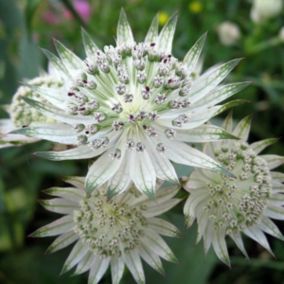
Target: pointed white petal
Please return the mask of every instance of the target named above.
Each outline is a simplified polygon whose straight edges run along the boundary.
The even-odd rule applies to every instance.
[[[222,165],[215,161],[211,158],[200,151],[191,147],[191,146],[187,145],[184,143],[169,141],[167,145],[166,146],[166,154],[169,159],[177,163],[186,165],[194,167],[205,168],[220,171],[224,170],[223,169]]]
[[[40,228],[30,235],[33,237],[41,237],[54,236],[62,234],[69,232],[73,229],[74,225],[73,218],[70,216],[64,216],[51,223]]]
[[[65,233],[56,238],[48,248],[47,251],[47,253],[52,253],[62,249],[68,246],[78,240],[78,236],[72,231],[71,232]]]
[[[91,124],[96,122],[93,116],[74,116],[66,114],[65,115],[65,111],[62,111],[62,110],[35,100],[26,97],[22,99],[28,104],[46,116],[56,120],[74,125],[82,123],[87,123]]]
[[[198,101],[199,98],[202,97],[215,89],[216,86],[223,81],[236,65],[239,63],[240,59],[235,59],[225,63],[211,68],[206,72],[194,81],[193,85],[188,95],[191,101]]]
[[[119,284],[121,279],[122,278],[125,266],[123,260],[120,258],[116,257],[112,257],[111,262],[111,270],[112,280],[112,284]]]
[[[151,43],[156,43],[158,38],[158,27],[159,29],[158,15],[156,15],[153,19],[150,27],[146,35],[144,42]]]
[[[159,185],[157,182],[156,190],[157,188],[156,197],[155,199],[150,199],[146,197],[148,196],[142,195],[140,197],[136,198],[131,201],[129,201],[129,205],[133,206],[133,207],[142,205],[146,205],[147,209],[149,205],[150,206],[156,206],[158,202],[160,204],[166,202],[170,200],[176,195],[180,188],[181,187],[177,186],[163,187],[159,189]]]
[[[149,149],[149,153],[152,158],[152,162],[155,169],[156,174],[158,179],[171,181],[175,183],[179,183],[179,181],[175,170],[173,166],[170,162],[169,160],[164,153],[160,152],[158,152],[155,148],[158,143],[157,141],[153,141],[152,139],[148,139],[147,144],[148,145],[147,149]]]
[[[72,214],[74,210],[75,210],[78,208],[79,204],[71,201],[60,198],[55,198],[53,199],[45,200],[41,201],[41,203],[45,209],[49,210],[49,211],[61,214]]]
[[[152,218],[148,220],[149,225],[151,229],[156,231],[161,235],[167,236],[170,237],[176,237],[179,232],[176,226],[162,219],[158,218]]]
[[[58,88],[52,87],[48,87],[44,85],[42,86],[34,86],[32,85],[28,87],[35,93],[40,94],[40,98],[45,100],[51,104],[55,106],[56,106],[60,105],[62,109],[63,108],[66,109],[67,102],[66,97],[67,90],[63,87],[56,87]]]
[[[68,200],[72,202],[77,202],[79,203],[83,197],[84,197],[85,193],[84,191],[78,188],[70,187],[53,187],[45,190],[44,192],[52,196],[60,197],[64,199]]]
[[[205,232],[203,236],[203,242],[205,254],[207,254],[211,246],[212,242],[212,237],[214,233],[214,229],[211,223],[209,223],[206,228]]]
[[[49,67],[52,71],[52,72],[60,77],[64,78],[68,77],[66,78],[70,79],[70,73],[62,63],[60,59],[55,55],[49,51],[45,49],[42,49],[43,52],[48,59],[49,61]]]
[[[145,213],[144,211],[144,216],[148,218],[158,216],[168,211],[176,205],[181,201],[181,199],[173,198],[174,199],[163,201],[165,202],[159,202],[159,200],[154,200],[150,203],[151,202],[147,202],[147,208]]]
[[[154,166],[153,165],[150,157],[146,149],[143,150],[145,151],[139,152],[132,152],[131,160],[130,173],[131,178],[133,181],[138,190],[144,193],[148,196],[152,198],[155,196],[156,175]]]
[[[254,226],[255,227],[248,228],[244,230],[244,233],[249,237],[258,243],[262,246],[270,253],[273,255],[273,253],[271,249],[269,244],[265,235],[258,227]]]
[[[284,156],[282,156],[270,154],[271,155],[261,155],[260,157],[264,159],[268,164],[269,169],[271,170],[280,166],[284,164]]]
[[[195,192],[193,197],[189,196],[188,198],[190,201],[188,205],[187,203],[188,210],[189,208],[188,214],[191,216],[195,216],[196,214],[197,207],[205,209],[202,206],[203,203],[208,200],[208,192],[199,189]]]
[[[150,248],[142,244],[139,248],[139,253],[142,258],[150,266],[154,269],[162,274],[164,273],[162,262],[159,256],[158,256],[149,249]]]
[[[96,45],[89,34],[82,28],[81,32],[84,48],[86,56],[92,58],[96,53],[96,52],[98,49],[97,45]]]
[[[200,59],[200,56],[203,50],[204,45],[207,37],[207,32],[200,37],[187,53],[185,57],[184,58],[183,63],[186,64],[187,68],[187,71],[190,73],[195,71],[198,63]]]
[[[224,121],[222,127],[223,125],[223,128],[229,132],[232,132],[233,128],[233,119],[232,115],[233,116],[232,112],[229,112],[229,113],[226,117]]]
[[[79,70],[83,70],[84,66],[84,64],[82,60],[70,50],[66,47],[60,42],[56,40],[54,42],[57,52],[61,59],[63,64],[70,73],[75,71],[78,72]]]
[[[110,258],[102,257],[101,259],[98,255],[93,262],[91,268],[89,275],[88,283],[91,284],[95,284],[99,282],[105,273],[108,267],[110,262]]]
[[[186,130],[195,128],[202,125],[203,124],[208,121],[218,113],[222,107],[223,106],[214,106],[216,107],[206,108],[202,107],[190,110],[187,114],[183,111],[179,113],[175,112],[167,113],[161,115],[159,121],[157,121],[158,124],[166,127],[173,128],[179,130]],[[172,121],[173,119],[177,118],[179,114],[183,114],[183,113],[189,116],[189,118],[190,118],[188,122],[183,124],[182,125],[181,127],[175,126],[173,126]]]
[[[230,261],[226,243],[225,238],[225,236],[221,233],[215,233],[214,235],[213,233],[212,245],[215,252],[219,259],[225,263],[226,265],[230,266]]]
[[[12,133],[19,134],[46,140],[63,144],[69,144],[69,145],[78,143],[76,131],[71,127],[65,124],[61,124],[57,123],[59,124],[45,124],[37,125],[25,128],[18,129],[14,131]]]
[[[128,157],[127,152],[120,167],[113,177],[112,177],[108,183],[108,193],[111,195],[115,195],[115,194],[124,192],[130,185],[131,181],[129,173],[129,166]]]
[[[261,152],[267,147],[277,142],[279,140],[276,138],[267,138],[269,139],[260,140],[262,141],[255,142],[250,145],[256,154],[259,154]]]
[[[235,83],[223,85],[218,87],[211,93],[202,97],[197,97],[196,100],[197,100],[195,104],[197,106],[208,106],[208,107],[216,105],[244,89],[245,88],[251,83],[248,82],[242,82],[238,83]]]
[[[244,118],[238,123],[233,132],[233,134],[241,139],[241,140],[246,141],[247,141],[249,134],[251,126],[251,124],[252,116],[250,115]]]
[[[94,261],[95,257],[93,252],[92,251],[88,251],[86,254],[77,265],[75,272],[75,274],[81,274],[89,270],[90,270],[91,267]]]
[[[211,125],[203,125],[203,126],[185,131],[182,130],[178,131],[175,137],[177,140],[186,142],[195,143],[199,143],[212,142],[224,139],[234,139],[238,138],[236,137],[225,130],[217,126]]]
[[[243,240],[240,234],[241,233],[235,233],[231,235],[230,236],[235,243],[239,249],[243,254],[244,256],[248,258],[248,255],[244,246]]]
[[[271,235],[275,237],[281,239],[279,240],[284,240],[284,236],[283,235],[273,221],[268,218],[264,216],[263,216],[259,225],[258,225],[260,229],[266,233]]]
[[[139,284],[145,283],[145,277],[143,268],[142,264],[141,259],[137,251],[133,250],[128,253],[123,255],[123,259],[126,265],[127,266],[136,282]]]
[[[153,255],[154,253],[164,259],[171,262],[175,262],[176,258],[171,250],[164,240],[154,231],[149,229],[144,231],[144,235],[141,240],[145,247],[147,247],[152,251]]]
[[[170,54],[172,51],[172,45],[175,31],[177,22],[177,15],[173,15],[164,26],[161,31],[159,35],[158,42],[158,46],[157,46],[160,52],[165,52],[163,53]]]
[[[84,190],[84,185],[85,177],[75,176],[71,176],[73,177],[69,177],[63,178],[63,181],[72,185],[77,188],[82,190],[83,192]]]
[[[86,177],[85,188],[87,192],[91,192],[112,178],[116,173],[119,169],[123,159],[124,159],[124,150],[122,149],[121,157],[117,159],[118,158],[112,158],[111,153],[112,150],[110,150],[105,153],[95,161],[89,169]]]
[[[282,207],[272,206],[270,206],[265,210],[264,215],[273,219],[280,220],[284,220],[284,208]]]
[[[272,180],[272,182],[276,182],[276,184],[279,184],[277,185],[284,183],[284,173],[278,172],[271,172]]]
[[[120,15],[117,27],[117,45],[119,46],[128,45],[132,46],[135,43],[131,28],[128,22],[126,14],[124,10],[122,8],[120,14]]]
[[[102,149],[95,150],[91,147],[86,145],[82,145],[84,146],[79,146],[75,148],[66,150],[64,151],[57,151],[37,152],[35,154],[36,156],[55,161],[70,160],[94,158],[104,152],[107,149]]]
[[[63,267],[62,272],[63,273],[71,269],[77,264],[81,261],[82,258],[86,255],[89,250],[90,249],[79,240],[74,246],[65,262]]]

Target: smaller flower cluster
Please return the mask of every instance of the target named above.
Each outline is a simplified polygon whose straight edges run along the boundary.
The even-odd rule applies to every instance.
[[[49,74],[44,74],[40,76],[25,82],[25,85],[19,87],[17,91],[14,95],[10,104],[6,108],[7,111],[11,119],[0,119],[0,148],[21,145],[27,143],[34,142],[38,139],[34,138],[30,138],[25,135],[17,134],[10,133],[18,128],[24,128],[29,126],[34,123],[50,123],[54,121],[51,117],[46,116],[34,108],[31,108],[29,104],[24,101],[28,98],[31,99],[43,100],[36,91],[37,88],[42,87],[49,87],[60,88],[62,83],[53,76],[51,69]]]
[[[249,116],[240,122],[233,131],[234,135],[241,137],[241,141],[233,141],[227,140],[226,142],[211,144],[206,146],[205,151],[226,166],[233,176],[229,177],[224,175],[205,171],[206,170],[194,170],[184,188],[190,192],[190,194],[184,207],[184,212],[189,227],[196,219],[198,224],[198,240],[203,238],[206,251],[212,245],[219,258],[229,265],[229,258],[227,248],[225,241],[226,236],[230,236],[245,255],[246,253],[240,233],[242,232],[259,243],[264,247],[271,252],[268,242],[263,232],[265,232],[283,240],[284,238],[281,233],[270,218],[284,220],[283,196],[284,192],[283,178],[283,174],[275,172],[271,172],[272,169],[284,163],[284,157],[273,155],[258,155],[260,151],[270,144],[276,141],[273,139],[267,139],[250,145],[246,142],[250,127]],[[229,115],[224,126],[231,132],[232,119]]]
[[[137,283],[145,283],[145,278],[141,260],[142,259],[157,271],[163,273],[162,259],[175,262],[175,257],[171,250],[161,236],[173,237],[177,235],[178,231],[174,225],[158,217],[175,206],[181,200],[175,197],[179,187],[167,187],[163,186],[157,189],[157,195],[155,200],[150,200],[137,191],[136,187],[131,187],[127,192],[110,199],[106,197],[107,188],[103,187],[91,194],[87,194],[84,188],[84,178],[73,177],[65,180],[74,187],[51,188],[45,192],[55,198],[42,201],[43,206],[50,211],[65,215],[59,219],[37,230],[32,235],[37,237],[58,236],[47,251],[54,252],[75,243],[73,248],[64,265],[63,271],[67,271],[76,266],[75,274],[80,274],[89,270],[89,284],[98,283],[105,273],[108,267],[111,267],[112,283],[118,284],[122,278],[125,266],[129,269]]]

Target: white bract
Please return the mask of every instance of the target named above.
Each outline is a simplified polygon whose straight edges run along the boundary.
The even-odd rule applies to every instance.
[[[199,76],[200,57],[206,36],[201,37],[188,52],[182,62],[172,55],[172,45],[177,17],[172,17],[159,33],[157,16],[153,21],[144,41],[136,43],[124,12],[122,10],[117,29],[116,46],[105,46],[103,50],[99,49],[87,34],[83,31],[83,41],[87,58],[82,60],[61,44],[56,44],[59,57],[47,52],[51,65],[62,82],[62,88],[40,87],[36,90],[42,101],[26,99],[29,104],[44,115],[56,119],[55,123],[22,129],[17,132],[27,135],[60,143],[76,146],[68,151],[39,153],[40,156],[55,160],[86,159],[100,156],[90,167],[86,180],[86,190],[90,192],[108,181],[109,195],[125,191],[132,180],[140,191],[153,197],[157,179],[179,182],[172,162],[221,171],[221,165],[201,152],[191,147],[186,143],[200,143],[233,137],[221,128],[204,123],[233,104],[218,105],[220,102],[230,97],[245,87],[248,83],[220,84],[240,60],[234,60],[213,67]]]
[[[156,200],[150,200],[134,188],[109,200],[106,195],[106,188],[100,188],[90,194],[84,191],[84,179],[76,177],[65,180],[76,187],[51,188],[45,192],[56,198],[43,201],[44,207],[51,211],[65,215],[59,219],[37,230],[32,236],[41,237],[58,236],[47,250],[51,253],[64,248],[75,242],[75,244],[63,267],[64,272],[76,267],[75,274],[79,274],[89,271],[89,284],[98,283],[109,267],[111,268],[112,284],[119,283],[122,277],[126,265],[137,283],[146,283],[142,263],[142,259],[157,271],[163,272],[161,259],[176,261],[173,253],[161,236],[174,237],[178,232],[176,227],[163,219],[157,217],[175,206],[181,199],[174,198],[179,188],[167,187],[157,188]]]
[[[217,32],[219,37],[220,42],[224,45],[229,46],[236,44],[239,40],[241,36],[241,33],[239,28],[238,25],[234,24],[233,22],[225,21],[226,22],[222,22],[217,28]]]
[[[229,264],[229,259],[225,237],[230,236],[245,256],[246,252],[242,239],[241,232],[257,242],[270,252],[272,253],[264,232],[283,240],[283,236],[277,227],[271,219],[284,220],[284,174],[272,170],[284,163],[284,157],[273,155],[258,155],[263,149],[276,141],[276,139],[267,139],[248,145],[247,140],[250,128],[250,118],[246,116],[234,129],[233,134],[241,138],[241,141],[233,140],[226,140],[226,142],[216,143],[209,144],[206,148],[205,152],[228,168],[235,177],[230,177],[202,170],[195,170],[190,176],[185,186],[185,188],[190,194],[184,207],[184,211],[188,224],[191,225],[195,219],[198,225],[198,240],[203,239],[206,252],[212,246],[218,257],[227,264]],[[230,115],[225,122],[225,129],[232,132],[232,120]]]
[[[17,91],[14,95],[12,101],[10,105],[6,106],[6,110],[11,118],[4,119],[0,119],[0,148],[23,145],[23,144],[37,141],[37,139],[33,138],[20,134],[16,134],[10,133],[20,127],[24,128],[29,126],[34,123],[51,122],[52,120],[36,110],[24,101],[25,98],[36,99],[40,100],[42,98],[32,89],[41,86],[52,86],[55,88],[60,86],[60,81],[59,83],[53,75],[52,77],[52,71],[48,74],[44,74],[31,80],[27,80],[25,86],[19,87]]]
[[[283,0],[253,0],[253,5],[251,11],[251,19],[255,22],[257,23],[265,21],[278,15],[281,14],[283,7]]]

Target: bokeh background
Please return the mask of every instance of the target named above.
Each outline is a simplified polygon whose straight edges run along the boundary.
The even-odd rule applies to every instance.
[[[40,47],[54,51],[53,38],[58,39],[79,54],[83,54],[80,33],[81,25],[90,32],[99,46],[114,43],[115,31],[120,8],[124,6],[137,40],[142,40],[154,15],[158,12],[160,25],[163,26],[170,15],[176,11],[180,14],[175,38],[174,53],[180,59],[199,36],[208,30],[208,38],[204,63],[205,67],[237,57],[245,58],[229,78],[230,81],[251,81],[252,85],[234,98],[249,101],[234,109],[234,117],[238,119],[252,113],[254,118],[250,141],[279,136],[280,141],[266,151],[284,155],[284,145],[282,137],[284,133],[284,35],[284,13],[277,0],[259,0],[267,3],[263,13],[256,15],[252,9],[253,1],[241,0],[127,0],[123,1],[99,0],[0,0],[0,104],[8,104],[22,79],[35,77],[47,64]],[[0,150],[0,284],[48,284],[67,283],[72,284],[87,283],[86,276],[59,275],[69,249],[50,255],[44,253],[51,240],[45,239],[32,239],[27,236],[36,228],[53,220],[55,216],[43,210],[39,204],[39,200],[45,197],[40,190],[50,186],[63,184],[60,180],[63,176],[84,174],[86,170],[86,163],[69,161],[57,163],[47,161],[31,156],[34,151],[51,149],[52,145],[46,142],[42,142],[18,148],[9,148]],[[179,260],[177,264],[166,264],[165,275],[161,276],[146,266],[147,283],[166,283],[203,284],[207,283],[218,284],[232,283],[239,284],[284,283],[284,243],[276,240],[269,239],[275,254],[274,258],[253,242],[246,240],[246,244],[251,260],[244,259],[234,246],[229,246],[232,257],[232,268],[228,268],[219,262],[211,251],[205,256],[201,244],[195,245],[196,229],[185,230],[182,217],[182,205],[167,217],[181,228],[181,238],[169,241]],[[134,283],[127,271],[121,283]],[[103,278],[102,283],[110,283],[110,276]],[[0,117],[5,117],[5,113],[0,110]],[[279,223],[279,227],[284,231],[284,224]]]

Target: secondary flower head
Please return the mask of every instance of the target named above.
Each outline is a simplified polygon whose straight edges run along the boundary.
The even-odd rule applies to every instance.
[[[188,224],[191,225],[194,220],[197,220],[198,226],[198,240],[203,239],[206,252],[211,245],[220,259],[227,264],[229,264],[229,259],[225,237],[230,236],[242,252],[246,255],[246,251],[242,240],[241,233],[243,233],[257,242],[271,252],[267,239],[264,232],[283,240],[283,236],[271,218],[280,220],[284,220],[283,196],[284,190],[284,174],[271,170],[284,163],[284,158],[276,155],[258,155],[267,146],[275,142],[275,139],[268,139],[257,142],[250,145],[246,142],[249,132],[250,126],[250,118],[248,117],[240,121],[233,132],[236,136],[241,137],[240,141],[229,141],[218,143],[213,143],[206,147],[206,152],[226,166],[236,177],[228,177],[223,175],[202,170],[194,170],[185,186],[190,194],[184,208],[184,213],[187,219]],[[232,123],[231,116],[226,119],[226,129],[230,132]]]
[[[54,86],[52,87],[60,86],[60,82],[59,82],[52,76],[52,72],[49,74],[44,74],[31,80],[27,80],[25,83],[26,85],[18,88],[12,99],[12,102],[6,108],[10,118],[6,119],[0,119],[0,148],[14,146],[36,141],[35,138],[28,137],[24,135],[16,134],[11,134],[10,132],[20,127],[24,128],[30,126],[32,123],[51,122],[52,120],[36,110],[24,101],[24,98],[38,99],[38,100],[42,99],[33,90],[34,87],[45,86]]]
[[[25,99],[29,104],[45,115],[56,119],[56,123],[23,129],[18,131],[27,135],[76,146],[64,152],[46,152],[39,155],[53,160],[82,159],[100,156],[90,168],[86,180],[86,191],[92,191],[108,181],[109,193],[113,194],[126,190],[132,180],[138,189],[152,197],[155,193],[156,179],[178,181],[173,165],[170,161],[195,167],[202,167],[214,170],[221,170],[221,166],[208,156],[186,144],[213,141],[233,137],[220,127],[204,125],[206,122],[227,107],[218,104],[231,96],[247,85],[246,83],[219,85],[240,60],[235,60],[215,66],[198,77],[200,65],[199,61],[206,36],[201,37],[188,52],[182,62],[172,55],[172,43],[177,19],[174,15],[158,34],[158,16],[154,19],[144,41],[136,43],[124,12],[122,11],[118,22],[116,46],[105,46],[103,50],[99,49],[87,34],[83,31],[83,40],[87,58],[83,61],[60,43],[56,43],[59,58],[47,52],[51,64],[62,81],[62,88],[40,87],[35,90],[46,103],[37,100]]]
[[[253,0],[253,5],[251,11],[251,19],[256,23],[265,21],[278,15],[281,13],[283,6],[283,1],[281,0]]]
[[[122,277],[125,266],[129,269],[137,283],[145,283],[145,278],[141,260],[142,259],[159,272],[163,272],[161,258],[171,261],[175,260],[173,253],[161,236],[175,237],[177,231],[176,227],[168,222],[157,217],[175,206],[180,200],[174,197],[177,192],[178,188],[164,188],[158,189],[156,199],[150,200],[143,196],[134,188],[109,200],[105,194],[107,189],[103,187],[89,194],[84,191],[84,181],[80,178],[69,178],[68,182],[76,186],[67,188],[50,188],[47,193],[57,198],[44,201],[43,204],[48,210],[65,215],[52,223],[37,230],[33,235],[37,237],[58,236],[48,249],[49,252],[54,252],[76,242],[64,265],[64,272],[76,267],[75,274],[79,274],[89,271],[89,284],[98,283],[105,273],[108,267],[111,267],[112,283],[119,283]]]
[[[224,21],[226,22],[222,22],[217,28],[217,31],[220,41],[223,45],[230,46],[236,44],[239,40],[241,36],[240,30],[238,26],[238,25],[228,21]]]

